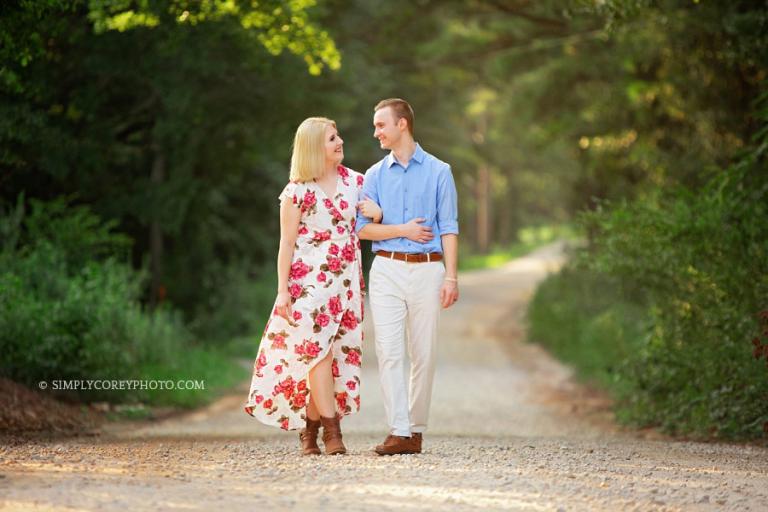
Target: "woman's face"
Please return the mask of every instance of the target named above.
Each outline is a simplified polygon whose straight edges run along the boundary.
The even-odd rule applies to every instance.
[[[325,138],[325,149],[326,163],[333,165],[339,165],[343,159],[343,140],[339,135],[337,130],[334,126],[330,125],[326,127]]]

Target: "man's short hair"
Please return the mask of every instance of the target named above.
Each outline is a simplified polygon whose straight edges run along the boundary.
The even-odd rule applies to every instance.
[[[397,122],[402,118],[406,119],[408,128],[412,138],[414,133],[414,116],[413,109],[407,101],[397,98],[391,98],[380,101],[374,108],[374,112],[390,106],[395,117],[395,121]]]

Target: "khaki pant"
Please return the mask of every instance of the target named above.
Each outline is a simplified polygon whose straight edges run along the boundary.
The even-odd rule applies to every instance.
[[[445,273],[443,262],[408,263],[376,255],[371,268],[369,283],[371,312],[375,330],[375,345],[386,412],[391,434],[404,436],[426,431],[437,353],[437,328],[441,308],[439,295]],[[410,377],[406,388],[405,355],[406,346],[410,364]]]

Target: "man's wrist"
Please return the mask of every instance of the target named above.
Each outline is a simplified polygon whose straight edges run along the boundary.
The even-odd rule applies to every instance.
[[[445,276],[444,279],[445,281],[449,281],[457,283],[458,281],[457,277],[453,276]]]

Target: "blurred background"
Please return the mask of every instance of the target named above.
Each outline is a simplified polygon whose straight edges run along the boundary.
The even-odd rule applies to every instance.
[[[278,194],[287,181],[292,137],[302,119],[319,114],[335,119],[345,142],[347,167],[363,172],[384,155],[372,137],[372,107],[382,98],[403,97],[414,106],[416,139],[428,151],[451,164],[459,192],[462,269],[493,267],[542,243],[565,237],[579,242],[568,267],[542,285],[529,310],[530,336],[615,396],[620,420],[688,435],[739,438],[761,437],[768,428],[768,200],[767,137],[768,3],[764,1],[622,0],[315,1],[159,0],[17,0],[0,5],[0,376],[29,385],[46,378],[204,378],[213,386],[197,395],[136,391],[73,396],[78,399],[194,406],[249,375],[232,357],[253,357],[274,297],[278,225]]]

